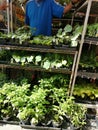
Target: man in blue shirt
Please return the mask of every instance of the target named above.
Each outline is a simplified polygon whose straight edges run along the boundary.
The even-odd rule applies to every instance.
[[[29,0],[26,5],[26,14],[25,21],[26,25],[29,25],[33,30],[34,28],[33,33],[34,36],[39,35],[44,35],[49,36],[51,35],[52,25],[52,19],[54,16],[60,18],[72,8],[74,4],[75,4],[80,0],[71,0],[71,2],[67,5],[65,7],[61,5],[54,0]]]

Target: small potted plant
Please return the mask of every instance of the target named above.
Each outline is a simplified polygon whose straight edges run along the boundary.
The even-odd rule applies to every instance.
[[[85,119],[86,121],[85,116],[86,118],[86,113],[87,109],[83,106],[79,104],[76,104],[73,97],[69,97],[66,99],[67,100],[61,103],[60,104],[61,111],[62,111],[65,117],[66,117],[66,114],[68,119],[69,119],[71,127],[74,127],[72,128],[77,129],[81,127],[86,124]]]
[[[53,110],[52,108],[53,117],[52,115],[53,120],[52,118],[52,123],[53,127],[61,127],[63,120],[63,115],[62,111],[61,111],[59,106],[57,105],[53,105]]]
[[[21,107],[17,115],[18,119],[19,117],[20,123],[21,125],[25,125],[29,124],[30,126],[30,116],[33,115],[34,115],[34,110],[32,108],[24,107],[22,109]]]

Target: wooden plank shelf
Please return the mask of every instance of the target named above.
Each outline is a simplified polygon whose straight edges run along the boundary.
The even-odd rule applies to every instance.
[[[92,73],[88,72],[78,71],[77,76],[81,77],[85,77],[89,79],[90,78],[94,79],[98,79],[98,73]]]
[[[98,45],[98,37],[94,38],[85,38],[84,43],[95,45]]]
[[[78,103],[76,104],[81,104],[87,108],[97,109],[98,111],[98,104],[92,104],[82,103]]]
[[[30,70],[39,71],[50,72],[54,73],[52,72],[57,73],[70,74],[71,74],[71,71],[65,68],[59,68],[55,69],[57,68],[52,68],[48,69],[42,68],[38,66],[39,67],[35,66],[31,65],[33,66],[26,66],[11,64],[3,64],[5,63],[1,64],[0,62],[0,68],[10,68],[19,69]]]
[[[68,54],[72,54],[72,55],[76,53],[78,51],[74,48],[63,48],[65,49],[61,48],[63,49],[59,49],[59,46],[58,49],[54,49],[46,48],[42,47],[44,48],[37,47],[39,48],[35,47],[31,47],[23,46],[9,45],[0,45],[0,49],[13,50],[23,50],[28,51],[41,52],[46,52],[57,53]]]

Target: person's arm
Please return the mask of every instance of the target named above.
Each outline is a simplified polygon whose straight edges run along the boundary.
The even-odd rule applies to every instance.
[[[81,0],[71,0],[70,3],[65,6],[64,10],[64,14],[70,11],[73,6]]]

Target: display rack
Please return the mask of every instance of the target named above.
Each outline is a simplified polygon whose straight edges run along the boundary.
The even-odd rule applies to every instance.
[[[30,70],[39,71],[52,72],[66,74],[70,74],[69,90],[69,95],[72,95],[73,91],[76,78],[77,74],[78,66],[81,53],[82,48],[84,41],[84,40],[86,29],[88,18],[89,13],[91,4],[91,1],[89,2],[88,3],[87,16],[86,17],[84,25],[83,34],[80,42],[79,53],[77,49],[74,50],[73,48],[65,48],[67,49],[63,48],[65,49],[61,48],[63,49],[57,48],[59,49],[54,48],[56,49],[52,48],[43,48],[45,47],[41,48],[36,47],[32,48],[34,47],[23,46],[13,45],[8,45],[4,44],[0,45],[0,49],[3,50],[20,50],[37,52],[43,52],[47,53],[47,52],[51,53],[55,53],[64,54],[74,55],[73,60],[73,62],[71,70],[67,70],[63,68],[59,68],[55,69],[55,68],[47,70],[43,68],[31,66],[26,66],[16,65],[8,63],[7,64],[5,63],[0,62],[0,68],[8,68],[19,69]],[[48,129],[51,130],[62,130],[59,128],[46,128],[48,127],[44,128],[46,127],[42,128],[42,130]],[[31,126],[27,126],[27,128],[32,129],[33,129],[33,127]],[[41,129],[41,127],[36,127],[36,128],[34,127],[34,129]],[[26,128],[26,126],[22,126],[24,129],[24,127]]]
[[[77,75],[79,63],[81,55],[83,45],[85,40],[85,36],[87,28],[88,21],[90,13],[91,13],[93,8],[94,8],[95,5],[98,6],[98,1],[96,0],[86,0],[81,7],[76,10],[74,15],[81,10],[81,11],[85,11],[86,10],[84,24],[81,38],[80,42],[79,51],[76,64],[74,76],[73,81],[71,86],[72,86],[70,91],[70,95],[74,94],[73,93],[75,83]],[[97,8],[96,14],[98,14],[98,10]],[[94,5],[93,3],[94,1]],[[85,7],[85,10],[84,9]]]
[[[1,60],[0,65],[0,67],[3,68],[10,68],[21,69],[30,70],[39,71],[50,72],[61,73],[66,74],[70,74],[71,76],[70,75],[69,90],[71,87],[72,81],[74,74],[76,61],[78,52],[76,48],[72,48],[58,49],[60,48],[56,49],[53,48],[49,49],[51,48],[47,48],[41,47],[42,48],[35,46],[37,47],[30,47],[21,45],[17,46],[19,45],[10,45],[2,44],[4,45],[0,45],[0,49],[7,50],[22,50],[27,51],[40,52],[44,52],[49,53],[47,52],[54,53],[65,54],[74,55],[73,63],[72,66],[71,70],[64,68],[56,68],[58,69],[54,68],[51,68],[47,70],[43,68],[34,66],[25,66],[17,65],[13,64],[13,65],[9,63],[3,63]]]
[[[80,71],[78,70],[79,64],[80,59],[81,57],[83,46],[83,44],[87,44],[96,45],[97,47],[98,43],[98,38],[85,38],[85,36],[87,28],[88,20],[91,13],[92,15],[90,16],[98,16],[98,0],[86,0],[82,6],[75,12],[75,14],[79,12],[83,12],[85,14],[85,18],[84,23],[82,35],[81,37],[79,50],[76,63],[75,71],[73,80],[72,85],[71,92],[70,90],[70,95],[74,94],[73,93],[76,80],[76,77],[84,78],[88,79],[92,79],[94,80],[98,79],[98,73],[94,72],[95,73],[90,72]],[[90,104],[84,103],[82,103],[83,105],[89,109],[89,108],[91,109],[95,109],[96,113],[95,117],[96,116],[97,118],[98,114],[97,116],[98,112],[98,102],[94,103],[93,105],[92,101]],[[95,129],[98,129],[98,125],[96,126],[97,128]],[[81,102],[78,103],[81,104]],[[85,12],[86,10],[86,14]]]
[[[84,80],[88,82],[88,80],[94,82],[96,85],[96,83],[98,79],[98,73],[96,71],[92,72],[88,71],[87,73],[85,70],[81,71],[77,68],[79,68],[79,65],[82,53],[83,47],[85,47],[85,45],[84,44],[91,46],[91,45],[95,47],[96,46],[98,46],[98,38],[88,37],[86,37],[87,26],[89,21],[89,16],[90,18],[93,17],[98,18],[98,0],[87,0],[75,11],[73,16],[76,15],[84,16],[85,18],[84,20],[84,24],[82,33],[81,38],[79,42],[80,43],[79,46],[79,50],[76,63],[75,70],[72,83],[70,91],[70,95],[72,96],[74,92],[73,93],[75,85],[77,80],[76,79],[76,78],[81,80],[82,78],[82,82]],[[80,98],[80,100],[76,99],[76,102],[79,104],[81,104],[86,107],[89,112],[90,110],[90,114],[88,111],[87,121],[88,121],[85,128],[85,130],[87,126],[87,129],[91,130],[94,129],[92,130],[97,130],[98,128],[98,101],[96,97],[96,100],[89,100],[86,96],[84,99]],[[86,85],[85,83],[85,87],[86,89]],[[81,83],[80,86],[81,88]],[[97,85],[96,87],[98,87]],[[92,116],[93,114],[93,118]],[[80,96],[81,98],[81,95]]]

